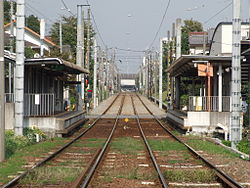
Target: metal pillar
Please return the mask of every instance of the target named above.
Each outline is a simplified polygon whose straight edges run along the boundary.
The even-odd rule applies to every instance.
[[[84,41],[83,28],[84,22],[83,24],[82,14],[83,10],[81,5],[77,5],[77,40],[76,63],[79,66],[84,67],[83,63],[84,55],[83,53],[84,49]],[[81,86],[77,86],[79,87],[78,92],[79,92],[78,99],[78,110],[82,110],[83,109],[84,97],[84,74],[80,74],[82,75],[78,75],[78,81],[81,81]]]
[[[90,9],[88,9],[88,14],[87,21],[88,19],[87,30],[87,50],[86,59],[87,59],[86,63],[86,67],[89,71],[90,61],[90,23],[91,25],[90,20]]]
[[[16,15],[17,19],[16,24],[16,61],[15,82],[15,134],[21,136],[23,135],[23,129],[24,103],[24,36],[25,16],[25,0],[17,0],[17,11]]]
[[[96,94],[97,88],[97,43],[95,38],[94,41],[94,71],[93,75],[94,77],[93,88],[93,92],[94,108],[98,107],[97,106]]]
[[[5,91],[5,81],[4,55],[4,24],[1,24],[0,27],[0,162],[2,162],[5,158],[5,117],[5,95],[4,97]],[[3,2],[4,1],[0,1],[0,23],[4,23]]]
[[[40,21],[40,39],[41,43],[40,48],[40,56],[43,57],[44,55],[44,45],[45,31],[45,21],[46,20],[42,19]]]
[[[180,109],[180,77],[178,77],[180,76],[176,77],[175,81],[176,93],[175,99],[176,103],[176,108],[179,109]]]
[[[162,109],[162,76],[163,60],[163,39],[160,39],[160,53],[159,58],[160,56],[159,61],[159,108]]]
[[[181,58],[181,20],[179,17],[176,21],[176,58],[177,60],[180,56]]]
[[[62,44],[63,46],[62,41],[62,19],[61,17],[59,24],[59,32],[60,42],[59,40],[60,44],[60,52],[62,55],[63,50],[62,49]]]
[[[231,91],[231,101],[232,99],[231,106],[231,115],[230,126],[231,124],[230,131],[230,136],[232,143],[232,147],[236,149],[236,145],[241,139],[241,127],[240,123],[241,107],[240,103],[241,85],[241,32],[241,0],[233,0],[233,26],[232,33],[233,37],[232,42],[233,47],[232,50],[232,71],[231,76],[232,74]]]
[[[222,86],[223,88],[222,83],[222,65],[219,65],[219,67],[218,74],[219,72],[218,77],[218,89],[219,103],[219,112],[222,112]]]

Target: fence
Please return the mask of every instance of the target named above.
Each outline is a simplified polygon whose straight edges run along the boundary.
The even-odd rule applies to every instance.
[[[203,111],[218,112],[219,110],[219,97],[217,96],[213,96],[207,97],[209,96],[190,96],[189,99],[189,111]],[[223,96],[222,99],[222,112],[230,112],[230,101],[231,97],[229,96]]]
[[[54,94],[24,94],[24,116],[45,116],[54,115],[55,111],[54,103],[55,104]]]

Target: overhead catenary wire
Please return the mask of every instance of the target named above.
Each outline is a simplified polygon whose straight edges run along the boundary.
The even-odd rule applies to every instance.
[[[230,3],[222,9],[208,19],[203,23],[206,24],[218,15],[228,8],[232,5],[232,2]]]
[[[75,14],[73,14],[64,1],[65,0],[61,0],[62,3],[65,9],[73,16],[75,16]]]
[[[44,15],[46,14],[44,14],[38,10],[28,3],[25,4],[28,6],[26,6],[28,9],[34,13],[37,13],[47,20],[52,23],[53,23],[55,22],[46,16]]]
[[[161,22],[157,31],[152,42],[151,43],[149,48],[150,50],[153,45],[161,29],[162,25],[164,21],[169,8],[171,1],[172,0],[169,0],[166,8],[163,15]]]

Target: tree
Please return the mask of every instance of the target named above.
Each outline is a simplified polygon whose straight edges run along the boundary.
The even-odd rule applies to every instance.
[[[4,24],[10,23],[11,19],[11,11],[10,13],[11,6],[10,1],[8,1],[4,0]],[[13,12],[15,15],[16,9],[16,2],[13,2]]]
[[[27,27],[31,29],[37,33],[40,33],[40,23],[39,19],[35,16],[33,15],[29,15],[31,16],[26,17],[26,22],[25,22]]]
[[[203,27],[201,23],[197,21],[190,19],[192,20],[184,20],[184,26],[182,28],[182,54],[189,54],[189,43],[188,39],[190,31],[191,32],[201,32],[203,31]]]

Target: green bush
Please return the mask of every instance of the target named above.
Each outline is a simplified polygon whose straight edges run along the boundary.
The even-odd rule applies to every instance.
[[[242,152],[250,155],[250,141],[249,141],[245,139],[244,139],[240,141],[237,146],[238,150]]]
[[[222,143],[227,146],[230,147],[231,147],[231,141],[226,140],[222,140]]]
[[[40,140],[42,140],[46,139],[46,137],[44,133],[40,130],[36,128],[32,129],[28,128],[25,128],[24,131],[24,136],[15,136],[14,131],[12,130],[7,130],[5,133],[5,142],[6,158],[8,158],[16,152],[17,150],[25,147],[35,143],[36,141],[36,134],[38,134],[40,138]]]
[[[30,141],[27,137],[21,136],[16,136],[14,135],[14,131],[8,130],[7,132],[6,130],[5,137],[5,143],[6,153],[6,157],[8,158],[12,155],[14,154],[17,149],[22,148],[32,143]]]

